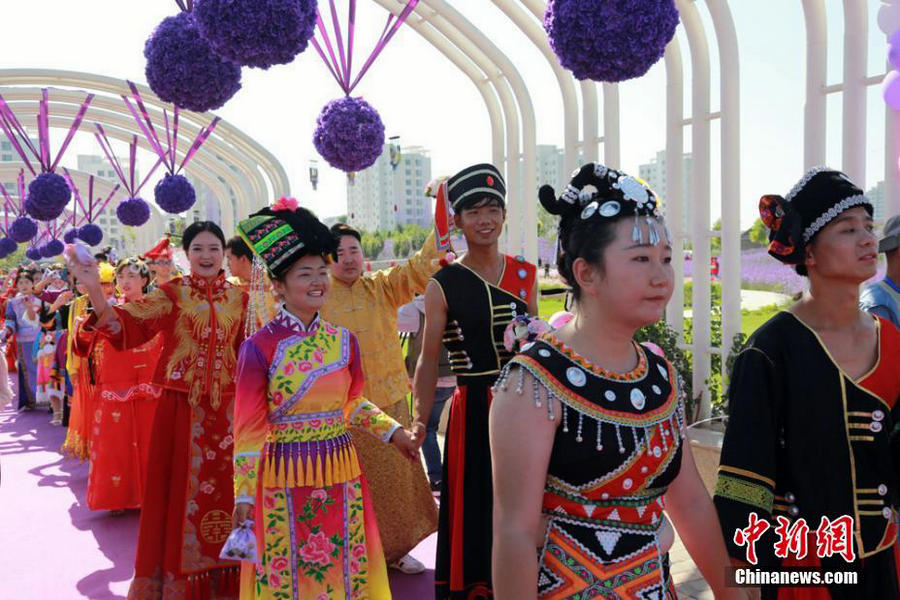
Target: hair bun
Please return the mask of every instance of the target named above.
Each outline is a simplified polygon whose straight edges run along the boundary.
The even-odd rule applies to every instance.
[[[564,213],[566,208],[565,204],[566,203],[559,201],[554,190],[550,185],[544,185],[540,186],[538,193],[538,197],[541,204],[547,212],[553,215],[560,215]]]

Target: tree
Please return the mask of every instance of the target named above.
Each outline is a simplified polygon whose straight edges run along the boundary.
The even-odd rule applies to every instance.
[[[711,237],[711,255],[714,256],[721,254],[721,236]],[[722,220],[719,218],[713,226],[713,231],[718,231],[721,235],[722,225]]]
[[[24,243],[18,245],[18,247],[15,252],[3,259],[0,259],[0,269],[7,271],[29,262],[25,257],[25,253],[27,249],[28,245]]]
[[[750,241],[757,245],[764,246],[768,244],[768,230],[760,218],[757,218],[750,229],[748,235]]]
[[[364,231],[361,235],[361,244],[363,253],[366,258],[370,260],[376,259],[381,252],[384,246],[384,240],[379,233],[371,234]]]

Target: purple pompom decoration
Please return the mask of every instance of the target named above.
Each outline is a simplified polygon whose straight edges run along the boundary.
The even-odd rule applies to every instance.
[[[273,65],[290,63],[297,55],[305,50],[313,34],[317,18],[316,0],[196,0],[192,13],[201,34],[217,54],[244,66],[267,69]]]
[[[9,227],[8,234],[13,241],[20,243],[26,242],[32,239],[38,232],[38,227],[33,219],[23,216],[15,219]]]
[[[88,245],[93,246],[99,245],[103,238],[103,233],[100,227],[93,223],[87,223],[78,229],[77,237]]]
[[[116,215],[121,223],[128,226],[139,226],[144,224],[150,219],[150,208],[146,201],[140,198],[129,198],[119,203],[116,209]]]
[[[173,103],[181,108],[200,112],[220,108],[241,88],[240,66],[217,55],[200,33],[194,18],[186,11],[166,18],[159,24],[145,44],[144,55],[147,60],[145,74],[150,87],[162,100]]]
[[[64,177],[52,172],[40,173],[28,186],[28,193],[24,203],[24,208],[29,215],[39,221],[50,221],[60,216],[71,198],[72,193]]]
[[[29,247],[25,253],[26,258],[33,261],[37,261],[43,258],[40,250],[36,247]]]
[[[78,228],[74,228],[64,232],[63,239],[66,244],[71,244],[75,243],[75,242],[78,237]]]
[[[544,27],[548,34],[549,42],[561,65],[572,72],[577,79],[610,82],[618,82],[642,76],[663,56],[666,46],[673,37],[679,21],[679,16],[673,0],[549,0],[544,17]]]
[[[45,258],[50,258],[62,254],[64,250],[64,244],[60,240],[53,238],[39,248],[40,255]]]
[[[367,168],[374,164],[383,151],[385,140],[385,129],[380,117],[376,110],[361,98],[344,97],[330,102],[325,106],[318,117],[313,142],[320,155],[332,166],[346,172],[356,172]]]
[[[195,203],[196,195],[194,188],[184,176],[180,175],[176,175],[166,174],[163,179],[158,182],[154,189],[154,194],[155,200],[158,206],[168,213],[177,214],[185,212]]]
[[[14,253],[17,249],[18,245],[15,241],[8,237],[0,238],[0,258],[4,258]]]

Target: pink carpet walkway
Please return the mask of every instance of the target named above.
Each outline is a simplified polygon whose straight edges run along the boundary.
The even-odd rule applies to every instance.
[[[16,413],[10,409],[0,411],[0,537],[0,600],[50,599],[55,600],[124,598],[132,575],[139,515],[132,511],[121,517],[110,517],[106,511],[90,512],[85,502],[88,466],[64,457],[58,451],[65,437],[65,428],[50,426],[47,412]],[[422,600],[433,597],[433,570],[436,536],[431,536],[414,550],[413,555],[427,565],[429,569],[422,575],[411,576],[391,572],[391,585],[395,600]]]

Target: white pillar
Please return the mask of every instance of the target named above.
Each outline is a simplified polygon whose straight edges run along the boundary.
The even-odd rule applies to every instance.
[[[866,93],[867,89],[866,78],[868,40],[867,9],[868,2],[857,0],[844,0],[844,72],[842,162],[844,172],[859,186],[864,189],[866,184]]]
[[[806,78],[804,116],[804,144],[803,171],[825,163],[826,147],[826,101],[825,88],[827,80],[827,27],[824,0],[802,0],[806,33]]]
[[[721,236],[720,279],[722,287],[722,368],[723,384],[727,381],[725,365],[734,338],[741,330],[741,293],[740,161],[740,86],[738,45],[734,22],[726,0],[707,0],[715,31],[719,51],[720,91],[721,177],[721,209],[722,221]]]
[[[583,152],[583,163],[595,162],[599,162],[599,117],[598,96],[595,82],[591,81],[581,81],[580,85],[582,93],[582,102],[583,144],[582,148]]]
[[[620,117],[618,84],[605,82],[602,84],[603,94],[604,138],[604,165],[616,169],[621,169]]]
[[[666,311],[666,321],[679,335],[683,341],[684,321],[684,276],[683,272],[684,254],[684,241],[687,234],[683,226],[684,203],[687,199],[683,198],[684,126],[683,88],[684,80],[682,59],[678,38],[674,37],[667,46],[664,55],[666,70],[666,161],[667,168],[666,189],[657,191],[665,194],[665,213],[667,226],[672,237],[674,281],[673,294]]]
[[[693,196],[692,201],[693,287],[692,310],[693,318],[692,344],[693,360],[693,389],[695,397],[700,396],[700,419],[708,418],[711,414],[710,397],[705,383],[710,375],[711,336],[710,331],[710,214],[710,64],[707,40],[697,7],[694,3],[687,0],[677,0],[677,6],[686,30],[691,54],[692,72],[692,124]]]

